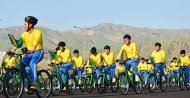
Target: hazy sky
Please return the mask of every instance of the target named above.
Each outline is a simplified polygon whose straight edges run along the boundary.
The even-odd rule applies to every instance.
[[[123,24],[140,27],[161,28],[167,28],[178,29],[185,28],[190,29],[190,0],[0,0],[0,27],[19,26],[23,26],[23,21],[26,16],[31,15],[37,17],[39,20],[38,26],[46,26],[52,29],[60,30],[62,31],[66,30],[71,29],[74,25],[82,27],[89,27],[94,26],[101,23],[108,23]]]

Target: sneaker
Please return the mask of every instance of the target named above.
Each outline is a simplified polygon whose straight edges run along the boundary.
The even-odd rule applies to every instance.
[[[66,87],[64,87],[63,90],[66,91]]]
[[[165,82],[166,81],[165,76],[162,76],[162,82]]]
[[[81,79],[79,79],[78,83],[80,86],[81,82]]]
[[[24,88],[24,92],[28,92],[28,87],[26,85]]]
[[[101,82],[101,80],[98,80],[98,84],[102,83]]]
[[[95,90],[96,84],[96,83],[93,83],[93,87]]]
[[[190,83],[187,83],[187,86],[190,86]]]
[[[148,86],[152,87],[154,86],[150,83],[150,85]]]
[[[72,85],[72,80],[70,79],[68,79],[68,85]]]
[[[140,80],[138,75],[135,75],[135,81],[138,82]]]
[[[112,83],[115,83],[116,79],[117,78],[113,78],[112,81]]]
[[[36,89],[37,85],[34,83],[32,83],[30,87],[32,89]]]

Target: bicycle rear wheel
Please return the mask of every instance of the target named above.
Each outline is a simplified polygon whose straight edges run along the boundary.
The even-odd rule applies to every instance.
[[[61,91],[61,87],[62,89],[61,84],[62,86],[60,79],[55,75],[53,75],[51,76],[52,80],[52,92],[51,92],[53,96],[57,96]]]

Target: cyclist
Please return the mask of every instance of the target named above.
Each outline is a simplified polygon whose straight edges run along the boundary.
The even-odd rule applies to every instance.
[[[120,62],[118,67],[116,71],[116,72],[118,75],[124,72],[125,72],[125,62]]]
[[[141,58],[140,61],[140,63],[138,65],[138,69],[141,75],[143,75],[144,79],[145,85],[147,85],[148,73],[148,66],[146,62],[145,63],[145,58]]]
[[[168,78],[169,78],[175,74],[176,74],[179,79],[179,67],[177,62],[177,58],[175,57],[174,57],[170,64],[171,68],[171,72],[168,76]]]
[[[165,81],[166,80],[164,72],[164,68],[166,65],[165,61],[166,63],[166,54],[164,50],[161,50],[161,44],[159,43],[155,43],[155,49],[152,53],[149,59],[154,63],[154,70],[152,71],[158,71],[159,69],[160,73],[161,77],[162,77],[162,81]]]
[[[61,64],[60,63],[60,58],[56,57],[58,58],[54,58],[54,60],[52,57],[51,64],[48,64],[48,70],[51,71],[53,70],[53,66]],[[59,47],[56,48],[54,53],[57,54],[57,52],[59,49]],[[55,72],[55,71],[56,70],[52,71]]]
[[[95,63],[95,66],[93,66],[97,68],[93,69],[91,70],[96,72],[96,78],[98,78],[100,74],[100,71],[103,65],[102,64],[102,57],[100,53],[97,53],[96,47],[92,47],[91,49],[91,53],[90,57],[86,66],[87,66],[91,65],[92,67],[92,63]]]
[[[110,51],[110,46],[106,45],[104,48],[104,53],[102,55],[103,62],[105,67],[106,74],[112,73],[111,74],[113,84],[116,80],[115,75],[115,68],[114,57],[114,53]]]
[[[79,51],[77,50],[75,50],[73,51],[74,55],[74,59],[73,57],[72,61],[74,65],[75,71],[74,72],[76,76],[77,74],[79,79],[78,84],[81,84],[81,77],[82,73],[84,70],[84,63],[83,58],[80,54],[79,56]]]
[[[22,59],[22,63],[26,63],[22,65],[25,69],[26,66],[24,65],[26,64],[30,66],[30,72],[29,72],[31,76],[32,82],[33,82],[31,86],[32,89],[36,89],[37,81],[37,64],[42,60],[44,56],[43,43],[42,33],[38,28],[37,30],[34,26],[37,24],[38,20],[38,19],[32,16],[27,16],[25,19],[24,23],[24,27],[26,31],[22,33],[21,37],[17,40],[16,39],[17,44],[18,45],[14,47],[13,50],[14,52],[17,48],[21,48],[23,43],[24,42],[26,46],[28,51],[29,51],[29,54],[24,56]]]
[[[154,70],[154,65],[152,64],[150,60],[146,59],[145,61],[147,65],[148,71],[148,75],[151,71],[152,73],[153,68]]]
[[[60,71],[61,71],[65,74],[68,80],[68,85],[71,85],[72,83],[71,76],[69,72],[69,70],[73,68],[73,66],[71,54],[70,49],[66,48],[65,49],[66,43],[61,41],[61,42],[58,43],[59,50],[57,51],[57,55],[56,59],[59,59],[61,64],[60,67],[59,65]],[[64,75],[62,75],[62,79],[64,79]]]
[[[189,76],[190,78],[189,73],[189,66],[188,68],[189,60],[189,56],[186,55],[186,51],[185,50],[181,50],[180,53],[179,61],[180,65],[180,71],[179,69],[180,73],[183,71],[185,72],[185,76],[187,84],[188,85],[190,85],[190,83]]]
[[[123,53],[125,53],[126,63],[126,67],[129,71],[132,66],[133,70],[133,71],[135,75],[135,81],[139,81],[141,79],[139,79],[137,66],[139,62],[139,54],[137,50],[137,45],[133,42],[131,40],[131,36],[128,34],[127,34],[123,36],[124,43],[121,48],[119,54],[118,54],[116,62],[118,62],[120,59]]]
[[[11,51],[7,51],[6,54],[8,56],[5,60],[5,66],[6,64],[5,68],[7,69],[11,68],[16,67],[15,62],[15,57],[12,55],[14,55]]]

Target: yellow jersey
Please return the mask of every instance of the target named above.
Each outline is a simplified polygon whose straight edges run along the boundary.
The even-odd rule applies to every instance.
[[[108,65],[112,65],[114,62],[114,53],[112,52],[108,53],[110,54],[103,53],[102,55],[104,66]]]
[[[151,55],[152,60],[153,58],[154,63],[164,63],[166,60],[166,54],[164,50],[160,50],[158,51],[154,50]]]
[[[55,64],[59,64],[60,62],[60,58],[56,58],[51,61]]]
[[[91,54],[90,59],[88,61],[87,66],[91,65],[90,64],[90,62],[95,62],[97,68],[98,67],[102,64],[102,58],[100,53],[98,53],[95,55]]]
[[[147,64],[148,72],[150,72],[154,69],[154,65],[152,64]]]
[[[119,74],[125,72],[125,66],[119,66],[118,69],[117,69]]]
[[[60,50],[57,51],[57,56],[59,59],[59,61],[65,63],[73,61],[72,60],[71,53],[69,49],[67,48],[65,48],[65,50],[63,52]]]
[[[171,71],[178,70],[179,70],[179,67],[177,62],[173,62],[169,65],[171,66]]]
[[[133,43],[131,43],[128,45],[124,44],[121,48],[119,53],[117,57],[117,59],[120,59],[123,53],[125,53],[125,57],[126,59],[133,58],[139,58],[139,53],[138,53],[136,44],[132,42]]]
[[[142,70],[147,71],[148,71],[148,67],[146,63],[145,62],[143,63],[139,63],[138,66],[138,70],[140,71],[144,71]]]
[[[181,57],[181,55],[179,60],[180,62],[180,66],[188,66],[190,61],[189,62],[189,57],[187,56]]]
[[[28,50],[32,50],[34,46],[36,46],[36,50],[42,50],[43,49],[43,45],[42,32],[40,30],[36,29],[35,28],[32,32],[32,33],[27,32],[23,32],[21,36],[22,39],[26,46]]]
[[[83,67],[84,65],[83,59],[82,56],[78,56],[80,57],[75,57],[72,59],[73,65],[74,63],[75,68]]]
[[[15,57],[10,57],[12,58],[6,58],[5,62],[6,64],[6,66],[4,67],[8,68],[12,67],[16,67],[15,62],[16,58],[15,60]]]

